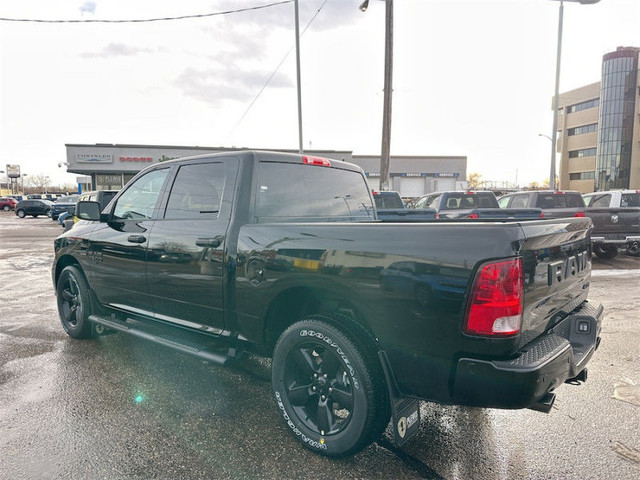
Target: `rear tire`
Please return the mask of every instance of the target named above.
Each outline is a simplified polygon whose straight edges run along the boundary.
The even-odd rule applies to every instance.
[[[26,214],[24,210],[21,209],[16,212],[16,213],[19,218],[25,218]]]
[[[88,338],[92,336],[92,326],[88,319],[91,312],[91,303],[90,290],[83,274],[76,266],[67,266],[61,273],[56,287],[58,311],[62,325],[67,334],[74,338],[79,339]]]
[[[10,209],[9,205],[4,205],[3,208],[4,211],[9,211]]]
[[[365,448],[379,437],[389,422],[390,410],[388,391],[381,366],[372,348],[368,349],[352,340],[346,332],[331,325],[331,317],[313,316],[293,324],[282,334],[275,347],[272,364],[272,384],[277,406],[292,434],[305,447],[319,454],[335,457],[351,455]]]
[[[615,258],[618,254],[618,248],[614,245],[596,244],[593,248],[594,253],[600,258],[605,259],[611,259]]]

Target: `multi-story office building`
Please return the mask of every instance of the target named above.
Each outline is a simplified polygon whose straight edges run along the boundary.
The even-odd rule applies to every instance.
[[[612,189],[640,189],[640,77],[638,73],[640,48],[632,47],[620,47],[615,51],[603,56],[601,81],[563,93],[559,97],[558,146],[557,150],[560,155],[560,188],[588,192]]]

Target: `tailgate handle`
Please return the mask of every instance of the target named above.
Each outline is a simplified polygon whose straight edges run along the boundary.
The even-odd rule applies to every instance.
[[[127,239],[129,242],[134,243],[139,243],[139,244],[147,242],[146,241],[146,237],[145,237],[142,235],[129,235]]]
[[[219,236],[212,238],[198,238],[196,241],[196,246],[207,248],[208,247],[212,248],[216,248],[220,246],[222,241],[223,237]]]

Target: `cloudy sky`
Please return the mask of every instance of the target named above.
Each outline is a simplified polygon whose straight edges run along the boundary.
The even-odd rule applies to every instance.
[[[32,23],[0,21],[1,90],[0,165],[19,164],[25,174],[50,176],[56,182],[74,183],[74,177],[56,166],[65,159],[65,143],[115,143],[296,149],[298,145],[293,2],[247,12],[185,20],[144,23]],[[550,0],[395,0],[394,79],[391,155],[467,155],[469,172],[481,172],[483,179],[528,182],[548,179],[550,143],[537,133],[551,134],[556,45],[559,2]],[[300,0],[300,29],[309,25],[301,41],[304,148],[350,150],[357,154],[380,154],[384,55],[384,2],[372,0],[365,14],[357,10],[361,0]],[[619,46],[640,46],[640,0],[603,0],[594,6],[565,2],[561,92],[600,80],[601,56]],[[142,19],[213,13],[274,3],[279,0],[192,0],[185,2],[162,0],[1,0],[0,18],[91,20]]]

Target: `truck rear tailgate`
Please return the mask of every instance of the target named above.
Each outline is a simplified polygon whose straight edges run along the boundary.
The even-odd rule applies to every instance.
[[[523,346],[550,329],[586,300],[591,276],[591,250],[590,243],[591,221],[587,218],[558,219],[552,224],[539,222],[521,223],[526,238],[521,246],[524,271],[524,288],[525,296],[522,327],[519,344]]]

